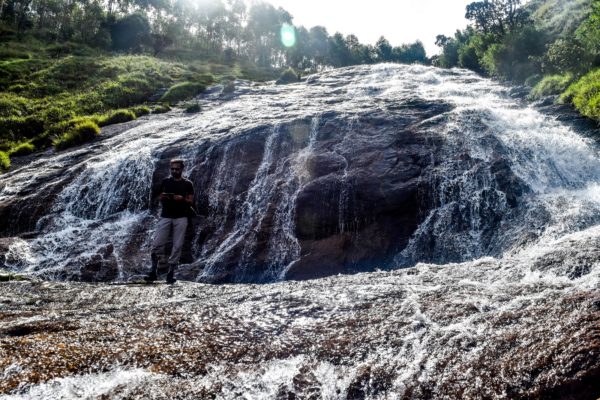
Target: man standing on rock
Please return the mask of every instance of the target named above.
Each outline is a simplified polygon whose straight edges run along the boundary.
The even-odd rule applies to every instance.
[[[186,231],[188,220],[193,202],[194,189],[191,181],[182,177],[184,166],[183,160],[179,159],[174,159],[170,161],[170,168],[171,176],[163,180],[160,186],[159,193],[162,209],[161,218],[159,219],[155,235],[151,249],[151,261],[152,261],[150,273],[143,280],[150,282],[157,280],[157,273],[159,254],[166,256],[165,251],[165,247],[172,236],[172,249],[168,261],[169,266],[166,281],[169,284],[175,283],[174,274],[180,259]]]

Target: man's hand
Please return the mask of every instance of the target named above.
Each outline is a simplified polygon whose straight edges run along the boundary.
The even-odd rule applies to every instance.
[[[179,195],[160,193],[159,197],[161,201],[169,200],[178,201],[176,202],[184,201],[190,204],[194,203],[193,202],[193,195],[189,195],[186,197]]]

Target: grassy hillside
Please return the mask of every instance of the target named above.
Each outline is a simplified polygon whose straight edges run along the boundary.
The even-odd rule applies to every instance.
[[[48,45],[32,39],[20,42],[3,42],[0,52],[0,168],[7,169],[10,164],[9,157],[16,157],[54,145],[58,149],[81,143],[93,137],[89,132],[95,132],[99,126],[126,121],[151,112],[163,112],[168,109],[168,105],[194,97],[212,83],[239,78],[258,80],[275,79],[278,71],[257,68],[249,65],[221,65],[187,57],[184,61],[157,58],[144,55],[115,55],[88,47],[69,43]],[[80,136],[84,129],[88,134]],[[155,94],[165,92],[161,97]]]

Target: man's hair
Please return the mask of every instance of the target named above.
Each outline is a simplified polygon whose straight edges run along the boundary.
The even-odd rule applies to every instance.
[[[171,159],[170,162],[170,164],[179,164],[183,170],[184,166],[184,161],[181,159]]]

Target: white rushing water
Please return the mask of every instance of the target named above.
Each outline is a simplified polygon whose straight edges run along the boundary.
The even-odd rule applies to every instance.
[[[237,96],[225,102],[214,92],[201,98],[203,113],[193,116],[150,117],[126,131],[95,144],[104,150],[91,157],[72,161],[79,150],[47,155],[34,163],[0,177],[0,200],[13,200],[25,186],[32,185],[32,176],[59,165],[69,165],[75,176],[58,195],[50,212],[37,223],[38,236],[31,240],[15,239],[6,256],[6,264],[12,269],[51,278],[70,279],[83,263],[109,252],[120,269],[118,279],[126,280],[132,271],[124,266],[134,247],[142,255],[148,248],[157,211],[151,210],[151,185],[161,153],[169,149],[180,149],[174,154],[194,164],[201,144],[223,142],[223,155],[206,188],[209,208],[217,215],[215,224],[223,232],[230,218],[235,218],[223,241],[217,233],[200,245],[196,236],[192,250],[196,262],[204,264],[204,277],[216,273],[216,266],[236,248],[240,274],[252,263],[261,239],[257,237],[269,207],[274,211],[261,280],[281,280],[289,265],[300,258],[300,246],[295,234],[296,198],[308,181],[306,162],[319,145],[317,130],[329,111],[348,119],[346,141],[351,141],[357,115],[383,109],[382,101],[401,104],[412,98],[452,105],[450,110],[420,124],[445,138],[442,151],[450,156],[435,166],[436,205],[425,217],[405,248],[395,258],[396,265],[410,265],[426,259],[444,263],[447,252],[466,260],[491,255],[511,254],[535,243],[549,243],[563,236],[600,223],[600,161],[596,146],[570,128],[509,97],[504,87],[464,70],[443,70],[431,67],[383,64],[328,71],[309,78],[308,82],[281,87],[240,85]],[[264,125],[271,126],[260,164],[238,210],[231,210],[240,176],[239,155],[226,141],[244,131]],[[507,205],[505,193],[498,188],[489,165],[498,155],[497,149],[527,190],[517,212]],[[340,233],[351,229],[346,222],[351,213],[352,182],[347,177],[347,160],[337,203]],[[305,118],[311,127],[294,143],[286,142],[280,128],[287,121]],[[498,219],[503,238],[491,239],[486,227],[491,217]],[[457,168],[457,152],[465,159],[476,160],[470,168]],[[437,239],[434,248],[423,246],[432,236]],[[201,172],[192,168],[187,173],[193,175]],[[131,243],[135,235],[145,238]],[[457,214],[463,222],[457,228]]]

